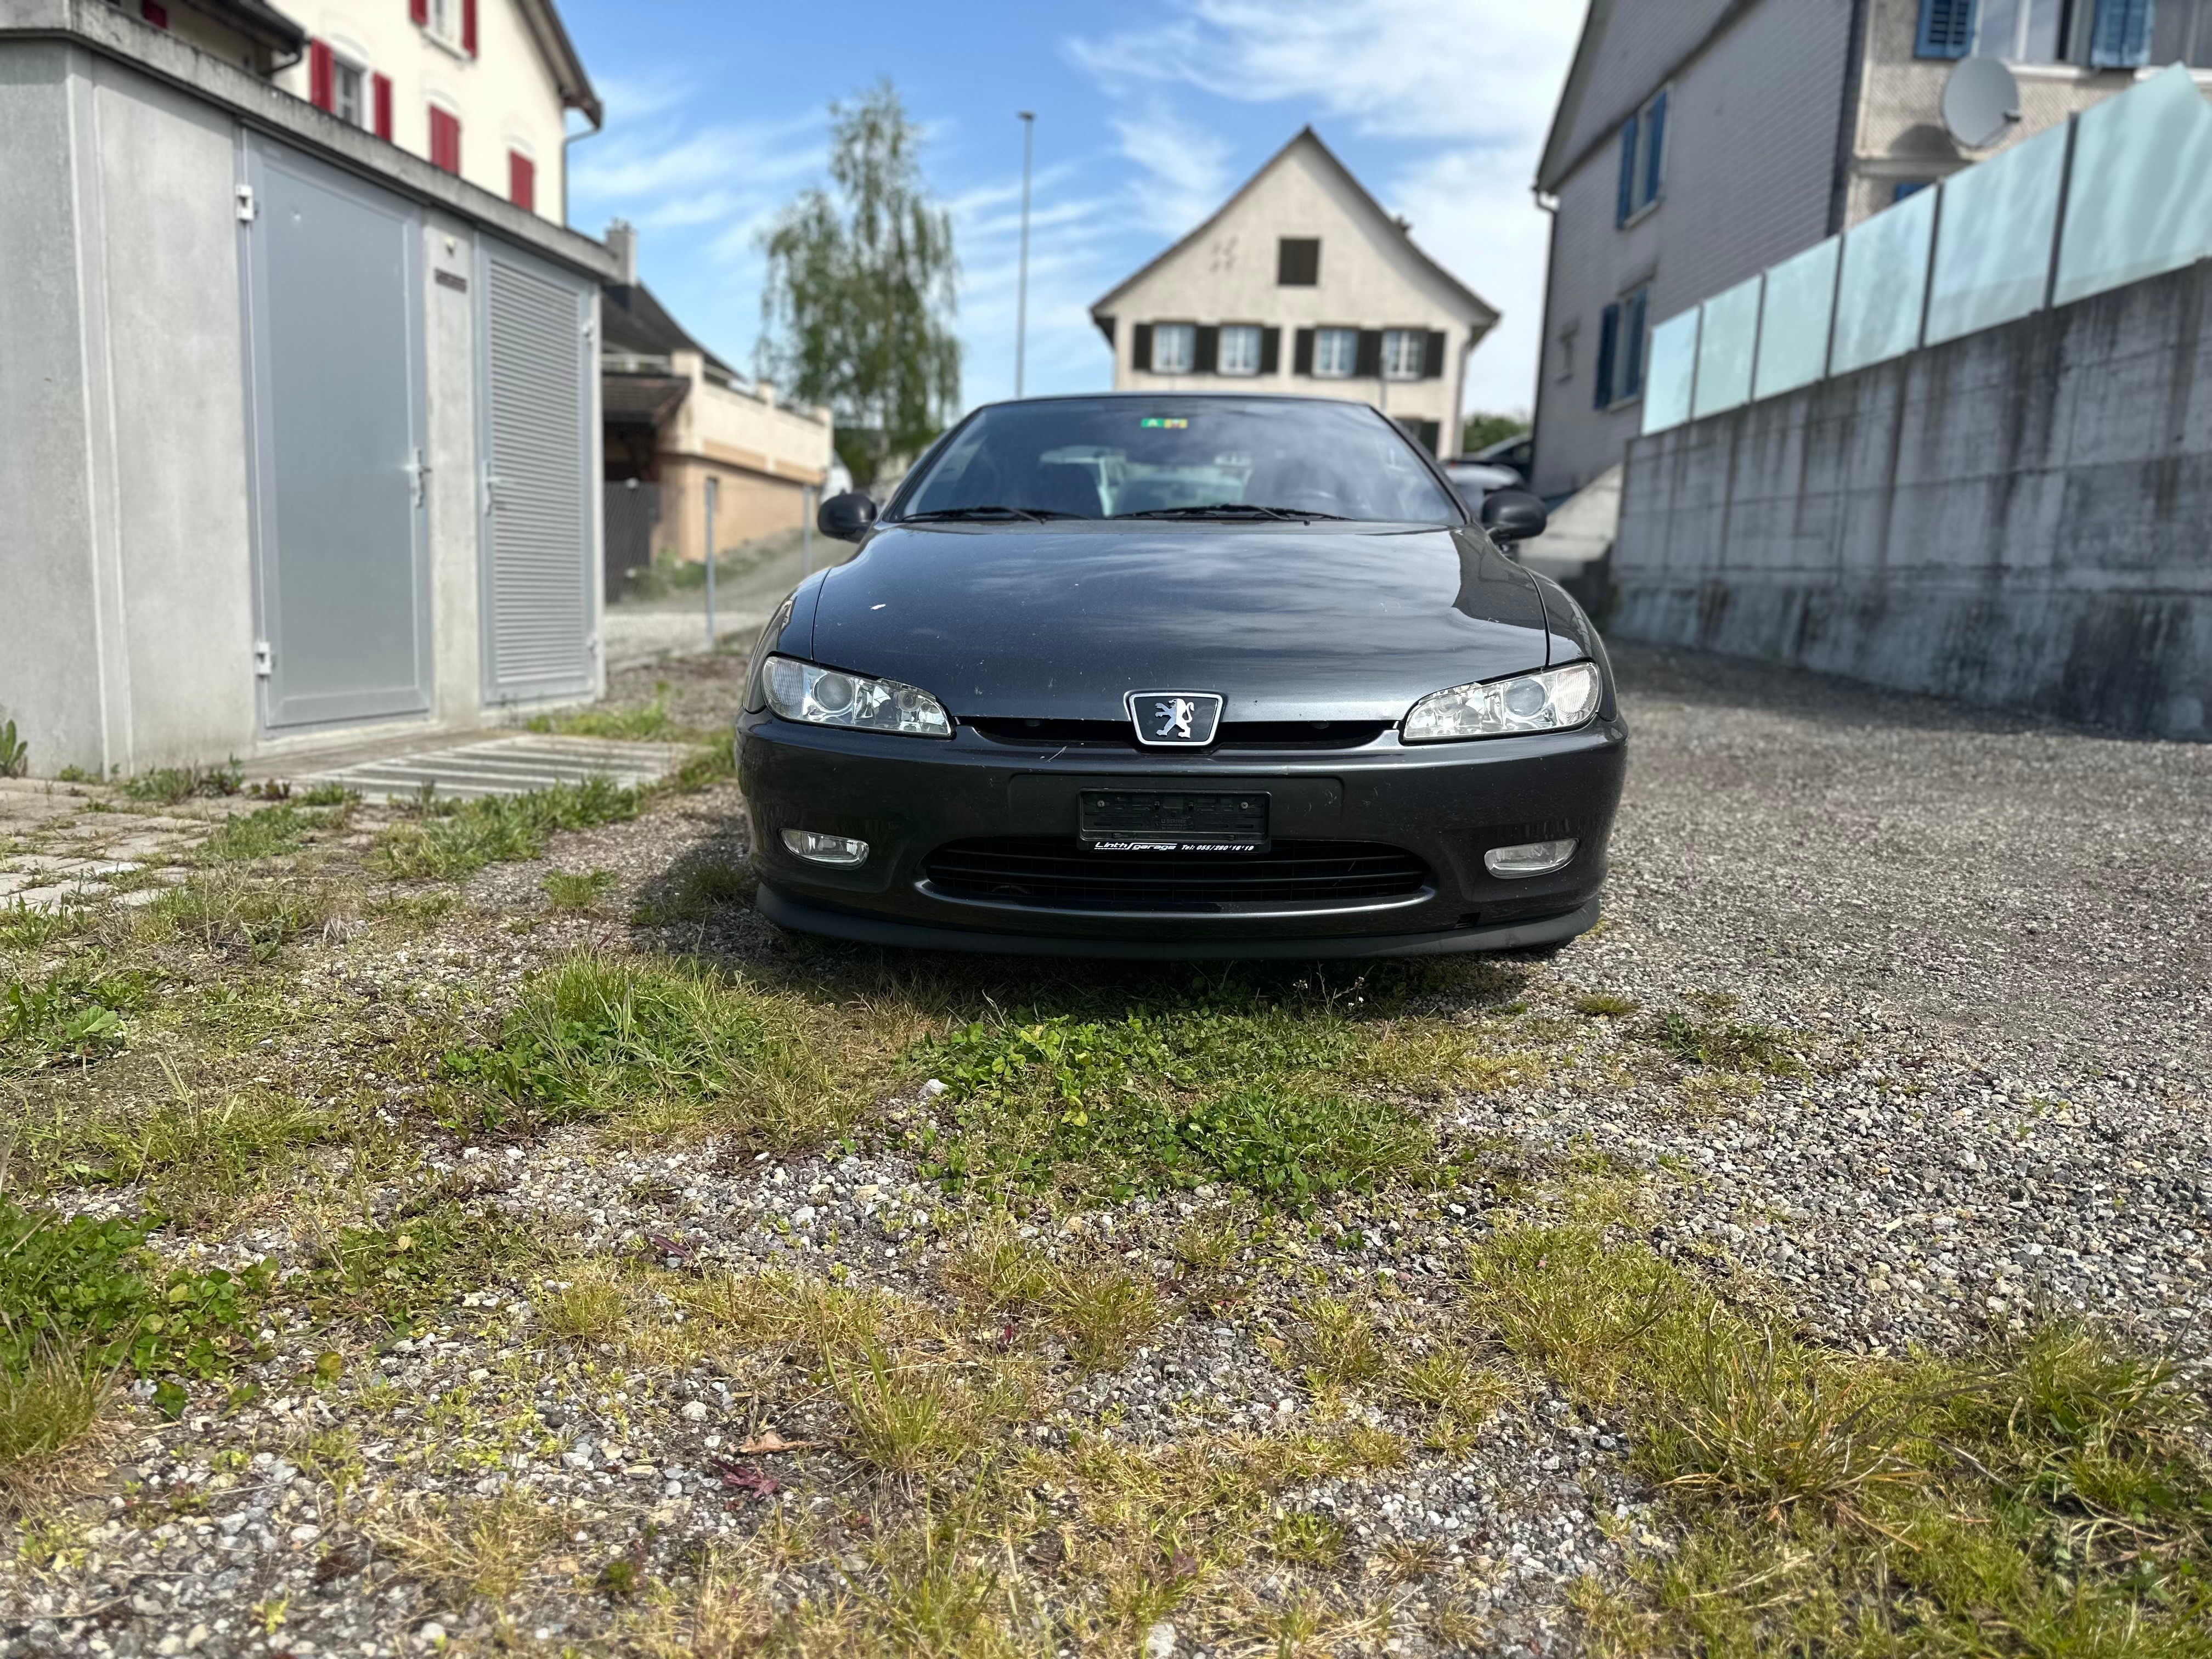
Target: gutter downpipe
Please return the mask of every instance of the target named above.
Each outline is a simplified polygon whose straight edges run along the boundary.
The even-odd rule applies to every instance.
[[[1546,285],[1536,368],[1536,383],[1531,402],[1531,446],[1540,444],[1543,429],[1544,398],[1549,379],[1546,373],[1546,354],[1552,334],[1553,287],[1556,278],[1556,248],[1559,199],[1556,195],[1547,195],[1540,182],[1531,182],[1530,191],[1534,206],[1551,218],[1547,236]],[[1534,460],[1540,458],[1540,452],[1532,448],[1530,475],[1526,483],[1532,491],[1535,487]]]

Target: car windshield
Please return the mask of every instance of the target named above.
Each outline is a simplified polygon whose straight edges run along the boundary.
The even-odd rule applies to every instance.
[[[964,424],[893,505],[896,518],[1048,519],[1149,516],[1268,520],[1311,517],[1393,522],[1457,522],[1463,516],[1405,435],[1364,404],[1285,399],[1118,398],[1058,399],[986,407]]]

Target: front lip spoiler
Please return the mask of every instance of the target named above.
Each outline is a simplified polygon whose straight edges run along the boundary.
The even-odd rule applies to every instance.
[[[1227,901],[1211,909],[1146,910],[1028,904],[975,897],[941,890],[926,878],[915,884],[915,890],[941,903],[962,905],[979,910],[1029,916],[1057,915],[1077,919],[1107,917],[1149,921],[1179,921],[1203,926],[1209,920],[1281,921],[1307,917],[1376,915],[1425,905],[1437,897],[1436,886],[1427,883],[1416,893],[1347,904],[1315,902],[1302,905],[1260,902],[1243,906]]]
[[[1599,919],[1600,902],[1596,897],[1563,915],[1492,927],[1458,928],[1431,933],[1305,938],[1149,940],[989,933],[887,920],[790,897],[763,881],[757,890],[756,908],[767,919],[787,929],[869,944],[991,954],[1134,960],[1308,959],[1435,955],[1525,949],[1561,943],[1589,930]]]

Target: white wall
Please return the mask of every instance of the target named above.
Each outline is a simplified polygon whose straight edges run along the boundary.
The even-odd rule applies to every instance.
[[[1301,146],[1290,151],[1200,238],[1139,277],[1104,307],[1115,316],[1115,386],[1119,389],[1247,390],[1335,397],[1376,404],[1395,418],[1435,420],[1440,425],[1443,453],[1454,453],[1468,341],[1474,322],[1460,298],[1422,266],[1394,231],[1378,234],[1372,214],[1333,167]],[[1447,337],[1443,375],[1414,381],[1316,378],[1293,374],[1295,331],[1314,326],[1442,331]],[[1133,360],[1137,325],[1163,321],[1273,325],[1282,329],[1279,373],[1272,376],[1157,376]],[[1278,284],[1278,243],[1282,237],[1319,237],[1322,244],[1318,286],[1286,288]]]
[[[557,86],[514,0],[479,0],[478,52],[474,59],[410,20],[407,0],[287,0],[286,10],[313,39],[329,42],[337,55],[393,80],[393,143],[414,155],[429,156],[429,106],[436,102],[459,116],[462,130],[461,177],[503,198],[509,194],[509,151],[518,149],[535,161],[535,211],[558,223],[562,216],[564,118]],[[306,58],[276,76],[276,84],[304,100],[310,93]],[[373,104],[364,112],[364,125],[373,118]],[[451,0],[457,17],[460,0]]]

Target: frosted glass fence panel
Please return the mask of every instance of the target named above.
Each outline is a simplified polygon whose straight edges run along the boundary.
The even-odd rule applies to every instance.
[[[1825,374],[1841,246],[1841,238],[1831,238],[1767,271],[1753,395],[1761,399],[1814,382]]]
[[[1648,344],[1645,380],[1642,409],[1642,432],[1649,434],[1682,424],[1691,418],[1692,394],[1698,362],[1700,312],[1695,307],[1653,328]]]
[[[1704,304],[1693,406],[1696,418],[1742,405],[1749,400],[1759,324],[1760,301],[1764,276],[1753,277],[1710,299]]]
[[[1938,191],[1924,190],[1850,230],[1844,238],[1830,374],[1840,374],[1909,352],[1918,345],[1931,235]]]
[[[2092,107],[2079,117],[2053,303],[2061,305],[2185,265],[2212,252],[2212,111],[2186,70],[2176,64],[2119,97]]]
[[[2049,281],[2059,197],[2065,167],[2067,129],[2061,124],[1986,161],[1957,173],[1943,182],[1924,339],[1931,344],[2007,322],[2041,308]]]

